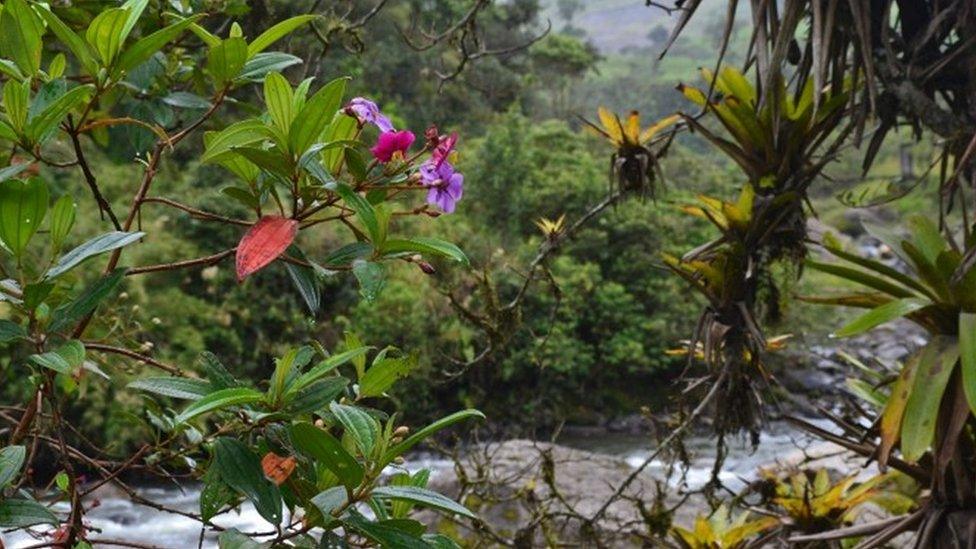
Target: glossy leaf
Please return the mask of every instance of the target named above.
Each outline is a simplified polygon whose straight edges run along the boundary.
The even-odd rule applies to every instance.
[[[345,184],[338,184],[336,191],[342,198],[346,205],[356,212],[358,218],[362,224],[374,245],[382,245],[384,230],[380,224],[380,219],[373,205],[364,197]]]
[[[128,18],[128,10],[121,8],[112,8],[101,11],[90,24],[85,34],[86,41],[98,53],[103,65],[107,67],[111,65],[119,51],[124,40],[124,33]]]
[[[131,244],[141,239],[146,234],[142,232],[130,232],[115,231],[103,234],[91,239],[63,255],[47,272],[44,278],[49,279],[57,277],[72,269],[87,259]]]
[[[444,429],[454,424],[467,419],[474,418],[485,419],[484,414],[477,410],[471,409],[467,409],[455,413],[440,419],[432,423],[411,435],[402,442],[389,449],[383,456],[381,464],[385,465],[391,462],[397,457],[403,454],[424,440]]]
[[[316,143],[336,114],[341,104],[347,80],[343,78],[339,78],[328,83],[318,90],[306,103],[293,122],[288,135],[290,148],[295,154],[300,154]]]
[[[25,133],[30,143],[43,144],[56,130],[58,126],[72,110],[90,98],[94,91],[94,87],[89,85],[83,85],[71,89],[46,106],[39,114],[31,119],[27,126]]]
[[[930,446],[934,437],[937,418],[945,389],[959,357],[959,347],[955,340],[937,336],[920,351],[913,387],[906,405],[904,418],[901,429],[901,448],[903,457],[910,462],[916,462]]]
[[[179,21],[150,34],[138,40],[122,52],[116,65],[118,71],[130,71],[148,60],[168,43],[176,39],[196,21],[200,19],[200,14],[195,16]]]
[[[248,388],[239,387],[219,390],[211,393],[192,403],[178,415],[174,420],[176,424],[184,423],[203,414],[220,410],[234,406],[238,406],[257,402],[263,399],[264,395],[258,391]]]
[[[242,71],[248,58],[247,51],[247,45],[243,38],[237,37],[232,37],[224,40],[216,46],[211,47],[208,53],[208,59],[207,66],[216,80],[223,84],[231,81]]]
[[[308,386],[314,382],[328,375],[338,367],[358,357],[365,355],[372,348],[363,346],[351,349],[331,356],[323,360],[307,372],[303,374],[294,382],[289,387],[288,392],[294,394]]]
[[[353,439],[364,456],[369,456],[380,437],[380,428],[378,422],[363,410],[357,407],[340,404],[333,402],[330,407],[331,412],[335,415],[346,431]]]
[[[19,474],[26,459],[26,448],[23,446],[8,446],[0,449],[0,491],[7,487]]]
[[[52,331],[58,331],[81,319],[93,311],[106,298],[110,295],[121,282],[125,275],[126,270],[120,268],[102,277],[90,286],[76,298],[67,304],[60,307],[52,313],[52,319],[48,328]]]
[[[381,249],[384,254],[415,253],[434,255],[450,258],[463,264],[468,265],[469,261],[467,257],[461,249],[452,243],[435,238],[423,237],[412,237],[400,239],[389,239],[384,242]]]
[[[268,113],[274,123],[280,131],[287,135],[294,117],[293,108],[293,91],[289,82],[279,72],[271,72],[266,77],[264,83],[264,98]]]
[[[962,312],[959,318],[959,346],[964,390],[971,410],[976,414],[976,313]]]
[[[386,283],[386,272],[382,264],[374,262],[362,260],[355,260],[352,264],[352,269],[353,273],[360,285],[360,293],[367,302],[373,302],[378,298]]]
[[[835,337],[848,337],[860,334],[880,325],[905,316],[931,304],[929,301],[915,298],[907,298],[892,301],[871,310],[847,324],[835,333]]]
[[[313,459],[331,471],[346,488],[353,489],[359,486],[364,476],[364,470],[361,464],[343,447],[342,443],[328,432],[309,423],[302,422],[292,425],[289,430],[291,440],[297,450]]]
[[[214,449],[215,455],[214,464],[219,472],[221,479],[252,502],[260,515],[269,522],[276,525],[282,521],[282,500],[278,487],[264,476],[259,457],[243,443],[237,440],[225,437],[217,438]]]
[[[245,233],[237,247],[236,258],[236,269],[238,281],[242,281],[248,276],[268,265],[276,259],[292,244],[298,231],[298,222],[293,219],[284,218],[279,216],[264,216]]]
[[[130,389],[139,390],[173,398],[189,400],[197,400],[214,391],[210,382],[200,379],[171,376],[151,377],[131,382],[126,387]]]
[[[36,13],[47,23],[47,26],[70,51],[85,69],[89,75],[95,75],[98,70],[97,60],[96,59],[97,53],[82,37],[77,34],[52,12],[46,7],[40,6]]]
[[[394,520],[373,522],[368,520],[356,511],[352,511],[348,516],[341,519],[345,525],[385,548],[408,549],[429,549],[428,544],[417,536],[401,528],[399,520]]]
[[[69,374],[81,366],[85,358],[85,346],[79,341],[75,340],[71,340],[54,350],[43,353],[31,355],[28,359],[31,363],[54,371],[61,374]]]
[[[345,505],[348,499],[347,489],[342,486],[334,486],[323,491],[312,498],[311,501],[324,517],[332,517],[332,513]]]
[[[291,17],[276,24],[269,28],[257,37],[249,44],[247,49],[248,57],[252,57],[257,54],[263,51],[277,41],[296,29],[317,18],[319,16],[310,14]]]
[[[363,398],[379,396],[389,389],[397,380],[406,377],[417,365],[417,356],[405,356],[397,358],[385,358],[374,363],[366,372],[360,381],[359,396]]]
[[[237,529],[232,528],[221,532],[218,538],[218,549],[265,549],[265,545],[253,540]]]
[[[286,396],[287,405],[284,411],[297,414],[318,412],[328,407],[329,403],[338,397],[349,383],[348,379],[337,376],[333,376],[315,382],[301,390]]]
[[[233,124],[218,132],[205,135],[206,150],[201,159],[201,163],[219,161],[235,148],[256,144],[270,138],[269,130],[260,120],[248,119]]]
[[[40,68],[42,44],[41,38],[44,32],[43,24],[38,16],[25,0],[5,0],[3,10],[0,14],[0,54],[12,60],[25,75],[35,75]]]
[[[0,183],[0,238],[16,257],[21,257],[31,238],[39,228],[47,211],[49,197],[46,183],[40,178],[35,177],[25,181],[19,180],[8,180]]]
[[[50,230],[50,236],[54,250],[59,250],[61,246],[73,227],[76,215],[76,206],[73,199],[70,195],[64,194],[55,203],[51,211],[49,226]]]
[[[28,336],[26,330],[20,325],[12,321],[4,319],[0,319],[0,346]]]
[[[413,486],[384,486],[376,488],[371,492],[373,496],[381,499],[404,500],[425,507],[436,509],[450,513],[457,514],[470,518],[478,518],[474,513],[452,499],[433,491]]]
[[[21,528],[43,524],[58,525],[58,519],[48,508],[34,501],[19,499],[7,499],[0,501],[0,528]]]
[[[238,75],[237,81],[259,82],[269,73],[275,71],[281,71],[289,67],[303,63],[302,59],[290,54],[279,52],[266,52],[257,54],[248,60]]]

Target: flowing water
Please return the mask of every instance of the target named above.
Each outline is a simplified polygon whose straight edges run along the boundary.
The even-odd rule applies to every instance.
[[[94,537],[127,541],[162,548],[190,548],[198,545],[200,534],[200,524],[189,518],[134,504],[119,497],[103,497],[97,506],[85,515]],[[815,444],[810,438],[782,424],[774,424],[764,434],[759,448],[754,452],[746,441],[732,441],[721,476],[722,481],[735,490],[755,478],[757,468],[795,456],[800,448]],[[648,437],[616,434],[562,436],[559,444],[622,458],[633,467],[641,466],[652,448]],[[684,481],[692,488],[700,486],[710,478],[714,453],[714,441],[706,437],[690,437],[686,446],[694,457]],[[190,487],[183,491],[173,488],[145,488],[139,491],[145,496],[166,506],[189,512],[198,511],[198,487]],[[269,532],[273,528],[259,516],[252,506],[246,503],[238,513],[226,513],[213,521],[221,526],[249,532]],[[430,468],[433,475],[453,475],[452,463],[417,454],[408,464],[412,468]],[[34,537],[24,533],[0,534],[0,540],[10,549],[27,547],[47,539],[38,531]],[[647,468],[648,473],[661,477],[665,476],[665,464],[661,461],[652,461]],[[216,537],[208,533],[203,542],[203,547],[216,547]],[[63,515],[67,510],[65,506],[54,505],[54,510]]]

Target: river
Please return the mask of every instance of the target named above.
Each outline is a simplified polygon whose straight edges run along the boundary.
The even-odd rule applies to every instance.
[[[96,537],[129,541],[155,547],[181,549],[197,546],[200,534],[200,524],[189,518],[139,505],[118,497],[106,497],[86,515],[87,523]],[[810,437],[791,428],[785,424],[774,424],[764,433],[759,448],[754,452],[744,440],[733,441],[721,477],[724,483],[735,490],[754,478],[758,468],[797,455],[798,449],[816,444]],[[557,441],[562,445],[620,458],[633,467],[639,467],[653,447],[647,436],[601,433],[566,435]],[[686,445],[694,457],[685,479],[689,487],[698,487],[710,478],[715,443],[709,437],[690,437]],[[147,497],[167,506],[190,512],[198,511],[198,487],[190,487],[183,491],[173,488],[144,488],[139,491]],[[268,531],[272,527],[258,515],[252,506],[245,504],[239,513],[226,513],[213,521],[221,526],[246,531]],[[430,468],[433,475],[453,475],[452,462],[417,453],[408,463],[411,469]],[[23,548],[44,540],[22,533],[0,534],[6,548]],[[646,468],[650,474],[661,477],[665,474],[665,463],[656,460]],[[216,537],[208,532],[202,547],[216,547]],[[55,511],[66,512],[66,506],[54,505]]]

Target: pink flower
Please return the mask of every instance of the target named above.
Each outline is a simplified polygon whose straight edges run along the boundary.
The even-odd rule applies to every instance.
[[[375,146],[370,149],[375,159],[383,163],[388,163],[394,158],[402,160],[406,155],[406,153],[415,140],[414,134],[408,130],[403,130],[399,131],[390,131],[380,134]]]
[[[457,132],[453,132],[449,137],[439,139],[437,145],[432,153],[431,160],[435,167],[439,168],[450,156],[453,151],[458,140],[458,136]]]

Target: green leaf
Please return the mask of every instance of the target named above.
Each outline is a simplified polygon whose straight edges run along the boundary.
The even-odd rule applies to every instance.
[[[355,260],[352,265],[352,270],[360,285],[360,292],[363,298],[368,302],[372,302],[376,300],[384,287],[386,282],[386,272],[382,265],[378,263],[361,260]]]
[[[292,111],[293,103],[293,91],[289,82],[279,72],[271,72],[266,77],[264,83],[264,98],[268,112],[273,122],[283,133],[287,135],[294,116]]]
[[[94,76],[98,71],[98,66],[96,58],[97,53],[82,37],[77,34],[44,5],[40,5],[36,12],[46,22],[48,27],[71,52],[90,76]]]
[[[325,85],[308,100],[291,125],[288,137],[291,151],[296,154],[301,155],[318,140],[334,117],[340,107],[347,80],[346,78],[338,78]]]
[[[471,418],[476,418],[483,419],[486,417],[480,411],[472,409],[467,409],[455,413],[440,419],[436,421],[416,432],[400,443],[389,449],[384,455],[380,465],[385,465],[391,462],[397,457],[405,453],[419,443],[438,432],[458,422]]]
[[[234,489],[240,492],[255,505],[256,510],[266,520],[275,525],[281,523],[282,513],[282,499],[278,487],[264,476],[259,457],[240,441],[230,438],[222,437],[217,439],[214,450],[215,454],[214,463],[219,472],[221,479]]]
[[[265,545],[250,538],[236,529],[232,528],[222,532],[218,538],[218,549],[265,549]]]
[[[381,246],[381,250],[384,255],[407,253],[416,253],[442,256],[452,259],[469,266],[469,260],[462,250],[452,243],[435,238],[421,237],[409,237],[411,238],[395,239],[386,240]]]
[[[358,259],[363,259],[372,255],[373,251],[373,247],[369,243],[363,242],[356,242],[345,245],[331,253],[326,257],[324,263],[327,268],[331,266],[341,266],[349,264]]]
[[[208,394],[190,405],[173,419],[176,424],[184,423],[203,414],[224,409],[233,406],[238,406],[257,402],[263,399],[264,395],[254,389],[240,387],[219,390]]]
[[[87,259],[128,245],[137,241],[146,234],[142,232],[129,232],[113,231],[96,237],[84,243],[65,254],[48,270],[44,277],[46,279],[54,278],[72,269]]]
[[[206,150],[200,161],[204,163],[220,160],[223,155],[233,152],[233,148],[257,144],[268,139],[272,136],[264,123],[256,119],[247,119],[231,125],[218,133],[208,135]]]
[[[275,24],[253,40],[247,47],[247,53],[249,58],[261,52],[277,41],[301,26],[317,18],[319,16],[310,14],[292,17]]]
[[[302,375],[289,386],[288,393],[293,394],[303,389],[318,380],[329,374],[338,367],[358,357],[365,355],[372,348],[364,346],[355,348],[331,356],[325,359],[320,362],[310,370]]]
[[[24,133],[29,115],[30,89],[31,82],[27,79],[23,83],[9,82],[3,87],[3,93],[4,107],[11,126],[18,133]]]
[[[966,397],[972,411],[976,415],[976,313],[962,312],[959,317],[959,345],[963,384]]]
[[[303,63],[302,59],[293,55],[280,52],[259,53],[248,60],[237,77],[236,81],[259,82],[270,72],[277,71],[281,71],[289,67]]]
[[[382,499],[403,500],[422,506],[461,515],[470,518],[477,519],[476,515],[462,505],[445,496],[433,491],[413,486],[385,486],[376,488],[371,492],[372,496]]]
[[[313,354],[311,347],[303,346],[304,347],[291,349],[281,357],[275,360],[275,369],[271,378],[268,393],[270,402],[277,404],[280,396],[284,395],[286,391],[286,386],[289,380],[294,378],[299,371],[310,361]]]
[[[200,513],[204,521],[208,521],[217,515],[223,508],[236,502],[237,498],[236,492],[221,479],[219,473],[215,467],[211,467],[205,473],[203,479],[204,484],[199,497]]]
[[[128,0],[123,3],[122,8],[126,9],[128,13],[126,21],[123,28],[122,37],[123,42],[129,35],[148,5],[149,0]]]
[[[203,16],[196,15],[174,23],[138,40],[122,53],[116,66],[116,71],[129,71],[147,61],[166,44],[174,40],[193,24]]]
[[[49,223],[52,246],[55,250],[60,250],[61,246],[74,224],[76,213],[76,205],[73,199],[70,195],[64,194],[55,203],[52,209]]]
[[[289,263],[285,263],[286,269],[292,281],[298,290],[312,315],[316,315],[320,307],[321,299],[321,288],[319,284],[319,280],[313,268]]]
[[[240,386],[240,384],[212,352],[205,351],[200,354],[198,361],[198,365],[203,372],[203,377],[209,381],[213,386],[215,390],[217,390]]]
[[[895,298],[904,298],[917,297],[916,293],[899,285],[892,283],[887,280],[870,274],[860,270],[840,265],[808,260],[804,263],[809,267],[876,290],[887,294]]]
[[[208,53],[208,68],[218,83],[223,84],[230,82],[240,74],[248,58],[247,53],[247,45],[243,38],[237,37],[232,37],[221,41],[218,45],[211,47]]]
[[[163,102],[173,107],[184,109],[204,110],[209,108],[213,105],[208,99],[192,93],[183,91],[175,91],[162,98]]]
[[[923,253],[928,262],[935,264],[939,255],[946,247],[946,242],[943,238],[938,228],[928,217],[921,215],[913,215],[908,217],[908,224],[918,249]]]
[[[331,518],[333,512],[345,505],[348,499],[347,489],[342,486],[333,486],[316,495],[311,499],[311,503],[315,506],[324,517]]]
[[[293,424],[289,430],[291,440],[297,450],[324,466],[335,475],[344,486],[351,490],[359,486],[364,477],[364,470],[361,464],[343,447],[341,442],[326,431],[306,422]]]
[[[42,179],[35,177],[26,181],[18,180],[8,180],[0,183],[0,238],[17,258],[21,257],[31,238],[39,228],[47,211],[49,198],[47,185]]]
[[[8,446],[0,450],[0,493],[5,488],[17,477],[21,470],[26,459],[26,448],[23,446]]]
[[[380,427],[377,421],[364,411],[356,407],[340,404],[333,402],[330,406],[330,410],[343,426],[347,434],[351,436],[364,456],[369,456],[380,437]]]
[[[139,390],[173,398],[189,400],[198,400],[205,396],[213,391],[213,386],[206,380],[182,377],[168,376],[146,378],[131,382],[126,387],[130,389]]]
[[[25,163],[16,164],[0,169],[0,182],[6,181],[15,177],[30,167],[32,164],[24,162]]]
[[[111,66],[122,45],[129,12],[122,8],[112,8],[101,11],[90,24],[85,34],[86,41],[99,54],[103,67]]]
[[[349,380],[343,377],[333,376],[313,383],[300,391],[286,395],[287,406],[284,411],[295,414],[318,412],[328,407],[329,403],[337,398],[343,391],[348,384]]]
[[[89,99],[94,91],[94,87],[90,85],[84,85],[73,88],[47,105],[39,115],[31,119],[25,132],[28,139],[33,143],[41,144],[52,136],[58,126],[75,107]]]
[[[19,499],[7,499],[0,502],[0,528],[23,528],[43,524],[58,525],[58,519],[48,508],[34,501]]]
[[[99,279],[74,300],[56,309],[52,315],[52,320],[49,326],[49,331],[58,331],[70,325],[91,313],[121,282],[125,275],[126,269],[119,268]]]
[[[69,374],[77,368],[81,366],[85,358],[85,347],[79,340],[69,340],[61,346],[54,350],[40,354],[35,354],[28,357],[29,361],[34,364],[54,371],[63,374]]]
[[[394,549],[430,549],[429,545],[411,532],[403,529],[403,519],[398,519],[375,522],[370,521],[354,509],[341,521],[348,527],[378,544],[383,548]],[[415,521],[408,521],[408,523],[415,523]]]
[[[910,462],[916,462],[930,446],[934,437],[937,417],[945,389],[959,356],[959,347],[955,340],[951,338],[936,336],[921,350],[913,387],[906,406],[904,418],[901,429],[901,448],[904,459]]]
[[[0,319],[0,345],[4,345],[18,339],[25,338],[27,334],[26,330],[18,324],[9,320],[4,319]]]
[[[910,298],[891,301],[871,310],[847,324],[835,333],[835,337],[850,337],[867,331],[880,325],[904,316],[930,305],[932,303],[927,300]]]
[[[5,0],[3,10],[0,14],[0,54],[12,60],[27,77],[35,74],[40,70],[42,43],[41,38],[44,32],[43,23],[35,12],[25,0]]]
[[[406,377],[417,365],[417,357],[412,355],[398,358],[385,358],[374,363],[366,372],[360,381],[359,394],[361,398],[380,396],[392,386],[396,380]]]

